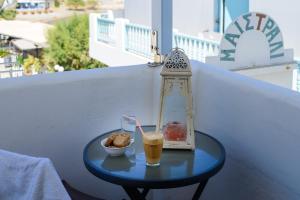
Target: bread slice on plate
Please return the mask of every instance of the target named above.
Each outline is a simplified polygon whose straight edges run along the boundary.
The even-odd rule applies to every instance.
[[[111,134],[113,135],[110,135],[107,139],[105,143],[105,146],[108,147],[113,145],[113,142],[115,138],[117,135],[115,134]]]
[[[130,135],[128,134],[119,134],[117,135],[116,135],[113,141],[113,146],[121,148],[129,145],[130,141]]]

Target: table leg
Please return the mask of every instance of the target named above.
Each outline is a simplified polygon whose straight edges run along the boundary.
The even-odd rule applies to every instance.
[[[200,182],[195,193],[194,194],[192,200],[198,200],[200,197],[208,181],[208,180],[209,179],[205,180],[202,182]]]
[[[143,191],[141,192],[136,188],[123,186],[123,188],[126,192],[130,198],[132,200],[146,200],[146,195],[148,194],[149,190],[148,188],[143,189]]]
[[[146,197],[150,189],[146,188],[144,188],[142,192],[143,198],[147,198]]]
[[[146,196],[148,193],[150,189],[146,188],[145,187],[141,193],[137,188],[131,187],[129,187],[123,186],[123,188],[126,192],[130,198],[132,200],[146,200]],[[198,187],[197,187],[196,191],[193,196],[192,200],[198,200],[200,197],[208,181],[208,179],[199,183]]]

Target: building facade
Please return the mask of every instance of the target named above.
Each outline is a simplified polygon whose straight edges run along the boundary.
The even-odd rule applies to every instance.
[[[249,12],[261,12],[271,16],[278,24],[281,28],[284,38],[286,47],[295,49],[295,57],[300,57],[300,37],[298,37],[300,30],[296,24],[299,17],[299,11],[300,1],[296,0],[288,0],[284,1],[280,0],[265,1],[257,0],[180,0],[173,0],[173,27],[180,32],[197,37],[207,33],[223,33],[224,31],[234,19],[243,14]],[[133,23],[149,26],[151,26],[151,0],[126,0],[124,5],[124,17]]]
[[[288,0],[284,2],[277,0],[272,1],[272,4],[256,0],[188,0],[184,1],[178,0],[173,0],[173,47],[178,47],[184,50],[190,59],[206,62],[208,56],[217,56],[219,53],[221,39],[229,26],[239,17],[250,12],[264,13],[266,15],[271,17],[279,28],[282,35],[283,47],[288,50],[291,59],[287,62],[274,63],[274,68],[269,67],[263,71],[259,70],[250,73],[240,72],[245,75],[286,87],[300,90],[300,84],[297,84],[297,78],[296,63],[294,60],[300,60],[300,38],[296,36],[300,31],[298,27],[293,25],[297,23],[297,9],[300,3],[295,0]],[[150,48],[151,44],[151,0],[126,0],[124,8],[124,18],[103,18],[98,14],[94,14],[90,15],[90,56],[96,59],[104,62],[110,66],[116,66],[146,63],[153,58],[153,53]],[[261,46],[257,39],[249,37],[248,40],[251,45],[245,48],[251,49],[257,53]],[[249,55],[254,56],[253,64],[239,67],[254,67],[256,68],[266,66],[258,64],[261,56],[255,57],[252,51]],[[282,80],[283,72],[288,74],[284,80]],[[271,49],[270,45],[262,45],[267,49]],[[273,79],[275,71],[278,78]],[[263,41],[259,41],[264,43],[268,41],[264,38]],[[113,59],[117,55],[118,59]],[[276,66],[280,66],[278,70]],[[218,66],[226,67],[222,65]]]
[[[240,15],[249,11],[249,0],[184,0],[186,1],[178,0],[173,0],[173,27],[181,32],[195,36],[202,32],[224,32],[224,30],[231,22],[233,20]],[[126,0],[125,3],[124,10],[125,18],[129,19],[133,23],[141,24],[151,26],[151,0]]]
[[[45,10],[49,8],[50,8],[50,0],[18,0],[17,3],[16,7],[17,11],[32,11]]]

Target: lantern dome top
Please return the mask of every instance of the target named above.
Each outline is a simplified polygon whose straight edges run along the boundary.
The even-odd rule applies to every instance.
[[[162,69],[161,75],[186,75],[191,76],[191,68],[189,60],[186,54],[180,49],[178,48],[174,48],[167,56]]]

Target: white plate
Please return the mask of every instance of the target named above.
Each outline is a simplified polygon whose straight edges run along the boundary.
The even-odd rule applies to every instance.
[[[107,153],[111,156],[120,156],[124,154],[127,148],[128,148],[133,144],[134,140],[132,138],[130,141],[129,145],[128,145],[125,147],[118,148],[116,147],[106,147],[105,144],[108,138],[103,139],[101,141],[101,145]]]

